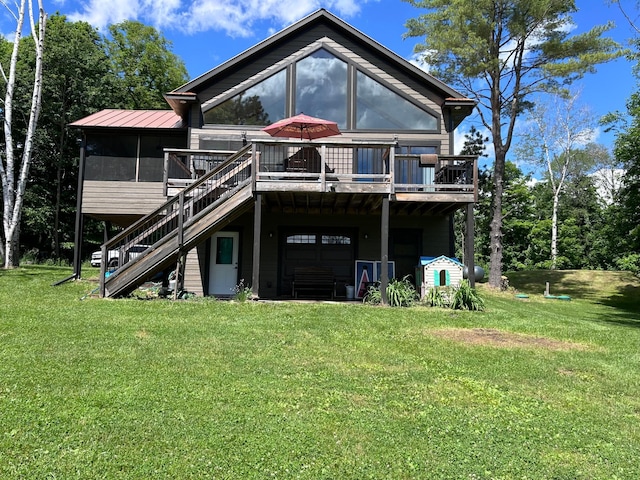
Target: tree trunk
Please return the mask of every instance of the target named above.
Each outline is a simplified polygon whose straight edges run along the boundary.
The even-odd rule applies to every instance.
[[[502,282],[502,264],[503,256],[502,233],[502,223],[503,219],[502,208],[502,199],[504,188],[503,181],[504,177],[506,153],[497,149],[496,153],[493,179],[493,188],[491,204],[492,212],[492,219],[490,223],[490,257],[489,280],[489,285],[495,288],[501,288]]]
[[[558,191],[554,191],[552,213],[551,241],[551,269],[554,270],[557,268],[557,243],[558,219],[559,189]]]

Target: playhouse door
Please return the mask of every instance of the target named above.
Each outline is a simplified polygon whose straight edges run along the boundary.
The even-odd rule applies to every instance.
[[[239,232],[217,232],[211,239],[211,251],[210,270],[209,287],[208,291],[209,295],[233,295],[234,289],[238,282],[238,254]]]

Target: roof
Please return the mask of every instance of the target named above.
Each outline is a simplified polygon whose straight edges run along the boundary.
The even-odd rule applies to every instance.
[[[174,129],[185,128],[186,126],[181,117],[171,110],[135,110],[105,109],[71,123],[70,126],[81,128],[115,128],[148,129]]]
[[[462,267],[464,266],[458,259],[442,255],[437,257],[420,256],[420,265],[423,266],[429,265],[438,261],[443,260],[450,262],[458,266]]]
[[[362,45],[393,61],[398,67],[414,77],[431,85],[434,89],[439,90],[444,98],[459,104],[467,104],[471,108],[475,105],[475,101],[464,97],[464,95],[454,89],[385,47],[373,39],[324,9],[320,9],[234,57],[226,62],[194,79],[177,89],[171,93],[188,92],[196,92],[203,86],[207,85],[219,75],[224,72],[248,61],[255,56],[259,57],[264,50],[272,48],[287,42],[289,38],[294,37],[299,31],[312,28],[317,25],[328,25],[336,29],[346,36],[353,39]]]

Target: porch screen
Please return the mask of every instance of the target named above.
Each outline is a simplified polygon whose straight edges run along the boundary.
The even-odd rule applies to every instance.
[[[87,135],[85,174],[85,180],[118,181],[136,181],[137,155],[137,135]]]

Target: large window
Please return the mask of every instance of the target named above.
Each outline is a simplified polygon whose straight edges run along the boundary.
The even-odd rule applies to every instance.
[[[205,123],[210,124],[241,125],[266,125],[286,117],[285,116],[286,78],[286,71],[283,70],[253,86],[230,99],[205,112],[204,117]]]
[[[428,113],[362,72],[358,71],[356,95],[357,102],[356,111],[356,129],[403,130],[435,130],[437,126],[437,119]]]
[[[357,69],[355,64],[346,62],[323,47],[296,61],[292,65],[265,79],[218,105],[204,112],[204,123],[211,125],[267,125],[290,115],[301,113],[335,121],[341,129],[382,130],[397,132],[408,130],[436,131],[438,127],[438,118],[385,85]],[[292,104],[291,111],[286,107]],[[287,97],[289,91],[293,98]]]
[[[304,112],[309,115],[334,121],[343,129],[347,127],[347,64],[324,49],[321,49],[296,63],[296,90],[295,105],[296,113]]]

